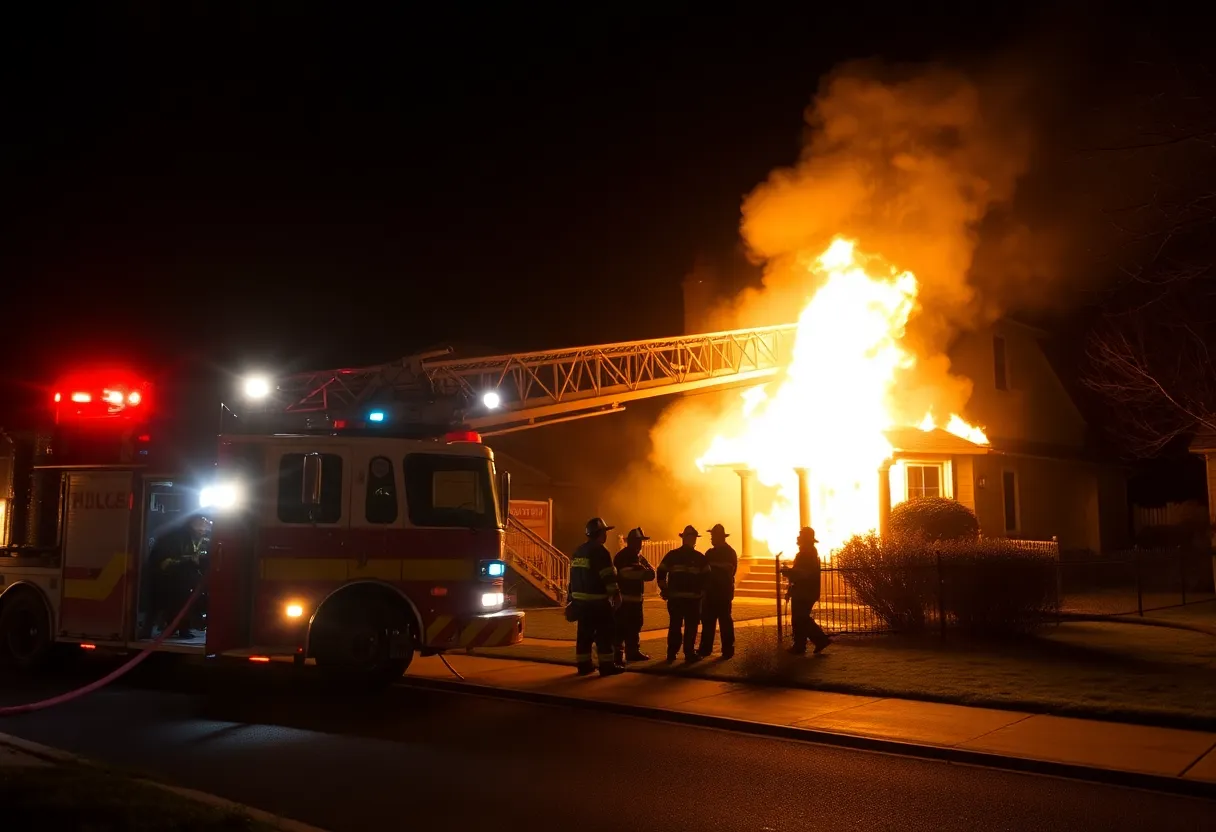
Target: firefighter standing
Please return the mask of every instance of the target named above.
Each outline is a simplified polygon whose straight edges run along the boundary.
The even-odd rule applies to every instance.
[[[597,517],[591,519],[586,526],[587,541],[576,550],[571,559],[569,581],[570,610],[567,617],[577,622],[576,641],[576,654],[578,674],[584,676],[594,672],[591,650],[594,643],[598,656],[600,676],[609,676],[622,672],[624,668],[614,661],[615,648],[614,611],[620,606],[621,596],[611,555],[605,546],[608,531],[613,528]]]
[[[705,557],[694,548],[699,534],[690,524],[681,532],[682,546],[667,553],[657,569],[657,578],[661,595],[667,602],[670,619],[668,634],[667,660],[673,663],[682,645],[685,661],[696,662],[701,657],[695,652],[697,631],[707,569]]]
[[[805,654],[808,640],[815,644],[814,654],[821,653],[832,641],[812,618],[812,608],[819,599],[821,590],[821,565],[816,546],[815,531],[809,527],[804,527],[799,534],[797,555],[792,566],[781,566],[781,573],[787,577],[790,583],[789,593],[794,640],[794,645],[788,652],[799,655]]]
[[[738,566],[738,558],[734,549],[726,542],[727,534],[722,524],[716,524],[709,531],[712,546],[705,554],[708,569],[703,606],[699,655],[706,658],[712,653],[717,626],[721,626],[722,646],[722,659],[731,659],[734,654],[734,630],[732,614],[734,583]]]
[[[644,583],[655,580],[655,570],[641,554],[642,543],[650,538],[646,536],[641,528],[630,529],[626,539],[626,547],[615,555],[614,563],[621,592],[622,603],[615,613],[616,625],[616,662],[621,665],[625,661],[648,661],[650,657],[640,651],[640,634],[643,624]]]

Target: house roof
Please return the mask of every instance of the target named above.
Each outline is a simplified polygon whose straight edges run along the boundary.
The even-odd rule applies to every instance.
[[[974,443],[941,429],[926,431],[916,427],[900,427],[886,431],[885,435],[897,453],[919,453],[949,455],[983,455],[989,452],[989,448]]]
[[[1210,431],[1200,431],[1195,436],[1190,443],[1188,449],[1189,453],[1203,453],[1216,452],[1216,432]]]

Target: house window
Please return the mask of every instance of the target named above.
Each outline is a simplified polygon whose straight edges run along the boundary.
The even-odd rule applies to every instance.
[[[1004,338],[1000,336],[993,336],[993,343],[994,371],[994,383],[997,390],[1008,390],[1007,364],[1006,343]]]
[[[277,510],[278,519],[282,522],[294,524],[321,523],[329,524],[338,522],[342,515],[343,477],[343,462],[341,456],[330,454],[320,454],[321,468],[320,505],[314,506],[306,502],[304,493],[305,483],[305,453],[283,454],[279,466]]]
[[[392,461],[384,457],[375,457],[369,463],[365,502],[365,518],[368,523],[379,524],[390,524],[396,522],[398,515],[398,496],[396,488],[394,467]]]
[[[1016,472],[1010,471],[1004,471],[1002,483],[1005,531],[1009,533],[1018,531],[1018,501]]]
[[[943,466],[934,464],[906,464],[906,499],[912,499],[926,497],[944,497],[942,486],[943,480]]]

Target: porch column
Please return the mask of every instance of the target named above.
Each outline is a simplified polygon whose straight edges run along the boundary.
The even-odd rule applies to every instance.
[[[795,469],[798,478],[799,490],[799,520],[800,528],[810,527],[812,523],[811,512],[811,497],[809,473],[809,469],[801,467]]]
[[[890,514],[891,510],[890,461],[888,460],[881,465],[878,471],[878,487],[879,499],[878,512],[878,533],[881,538],[885,538],[889,533]]]
[[[743,559],[750,558],[752,554],[752,522],[753,514],[752,485],[754,473],[751,469],[735,469],[741,480],[741,520],[740,531],[742,538],[741,546]]]

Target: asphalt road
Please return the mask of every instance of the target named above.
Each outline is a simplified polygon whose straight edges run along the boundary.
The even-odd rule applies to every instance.
[[[800,830],[1037,830],[1216,830],[1216,804],[1186,798],[742,735],[585,711],[400,687],[377,695],[338,695],[310,682],[290,683],[279,668],[202,677],[157,673],[155,668],[138,678],[49,711],[0,719],[0,730],[334,830],[491,830],[777,832]],[[72,687],[72,680],[61,676],[36,683],[8,681],[0,686],[0,704],[17,704]]]

